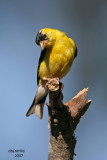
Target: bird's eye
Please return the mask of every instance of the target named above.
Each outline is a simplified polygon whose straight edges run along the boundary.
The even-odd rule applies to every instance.
[[[46,38],[46,34],[44,34],[44,38]]]
[[[42,34],[42,31],[41,31],[37,33],[36,40],[35,39],[36,44],[40,45],[39,44],[41,40],[42,41],[49,39],[48,38],[46,34]]]

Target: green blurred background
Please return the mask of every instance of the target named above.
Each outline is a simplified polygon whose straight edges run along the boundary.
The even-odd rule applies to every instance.
[[[77,160],[107,160],[107,107],[106,100],[107,84],[106,86],[107,78],[107,0],[56,0],[52,1],[46,0],[0,0],[0,127],[0,156],[2,160],[15,160],[14,153],[9,153],[8,150],[13,149],[21,149],[25,150],[22,160],[48,160],[48,152],[49,134],[47,118],[48,119],[47,107],[44,108],[44,117],[41,122],[34,114],[27,119],[25,115],[34,97],[37,87],[37,67],[41,49],[35,43],[35,38],[38,31],[43,28],[49,27],[59,29],[64,32],[75,41],[78,49],[78,55],[74,62],[71,70],[67,76],[62,79],[64,86],[63,95],[64,93],[64,102],[66,102],[76,95],[79,91],[85,87],[89,87],[88,99],[92,99],[93,101],[90,107],[80,122],[76,130],[77,143],[75,151],[76,155],[74,159]]]

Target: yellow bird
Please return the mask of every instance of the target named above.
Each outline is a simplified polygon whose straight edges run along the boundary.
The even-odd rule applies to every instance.
[[[42,119],[43,115],[43,108],[48,91],[45,85],[45,80],[44,82],[43,78],[52,78],[57,77],[60,79],[64,77],[69,71],[72,65],[74,59],[77,55],[77,48],[74,42],[70,37],[69,39],[65,33],[60,31],[60,30],[48,28],[44,28],[37,33],[36,40],[35,39],[36,44],[40,45],[42,50],[41,53],[39,60],[38,68],[37,73],[37,80],[38,88],[36,94],[36,95],[31,106],[26,114],[26,116],[28,116],[34,113],[41,119]]]

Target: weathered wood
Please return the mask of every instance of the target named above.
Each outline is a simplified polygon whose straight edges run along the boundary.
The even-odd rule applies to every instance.
[[[44,79],[48,81],[47,84],[46,84],[49,90],[49,103],[48,107],[49,119],[48,117],[50,132],[49,152],[48,160],[73,160],[74,155],[75,155],[74,151],[76,143],[76,140],[74,132],[78,123],[79,123],[80,119],[84,114],[88,108],[91,102],[91,100],[88,100],[87,102],[86,96],[88,92],[88,88],[85,88],[81,91],[73,98],[69,101],[67,103],[63,104],[63,97],[62,93],[63,85],[59,80],[58,78],[47,78],[49,79]]]

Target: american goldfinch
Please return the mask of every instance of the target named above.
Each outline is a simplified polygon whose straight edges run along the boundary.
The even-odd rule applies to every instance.
[[[64,77],[69,71],[72,65],[74,59],[77,55],[77,48],[74,42],[70,37],[69,39],[65,33],[60,31],[60,30],[48,28],[43,28],[45,29],[42,29],[37,33],[36,40],[35,39],[36,44],[41,46],[41,55],[40,55],[38,67],[37,72],[37,80],[38,88],[36,94],[36,95],[31,106],[26,114],[26,116],[28,116],[34,113],[41,119],[42,119],[43,115],[43,107],[45,102],[46,96],[47,98],[48,91],[45,85],[46,81],[43,80],[43,78],[53,78],[57,77],[60,79]]]

